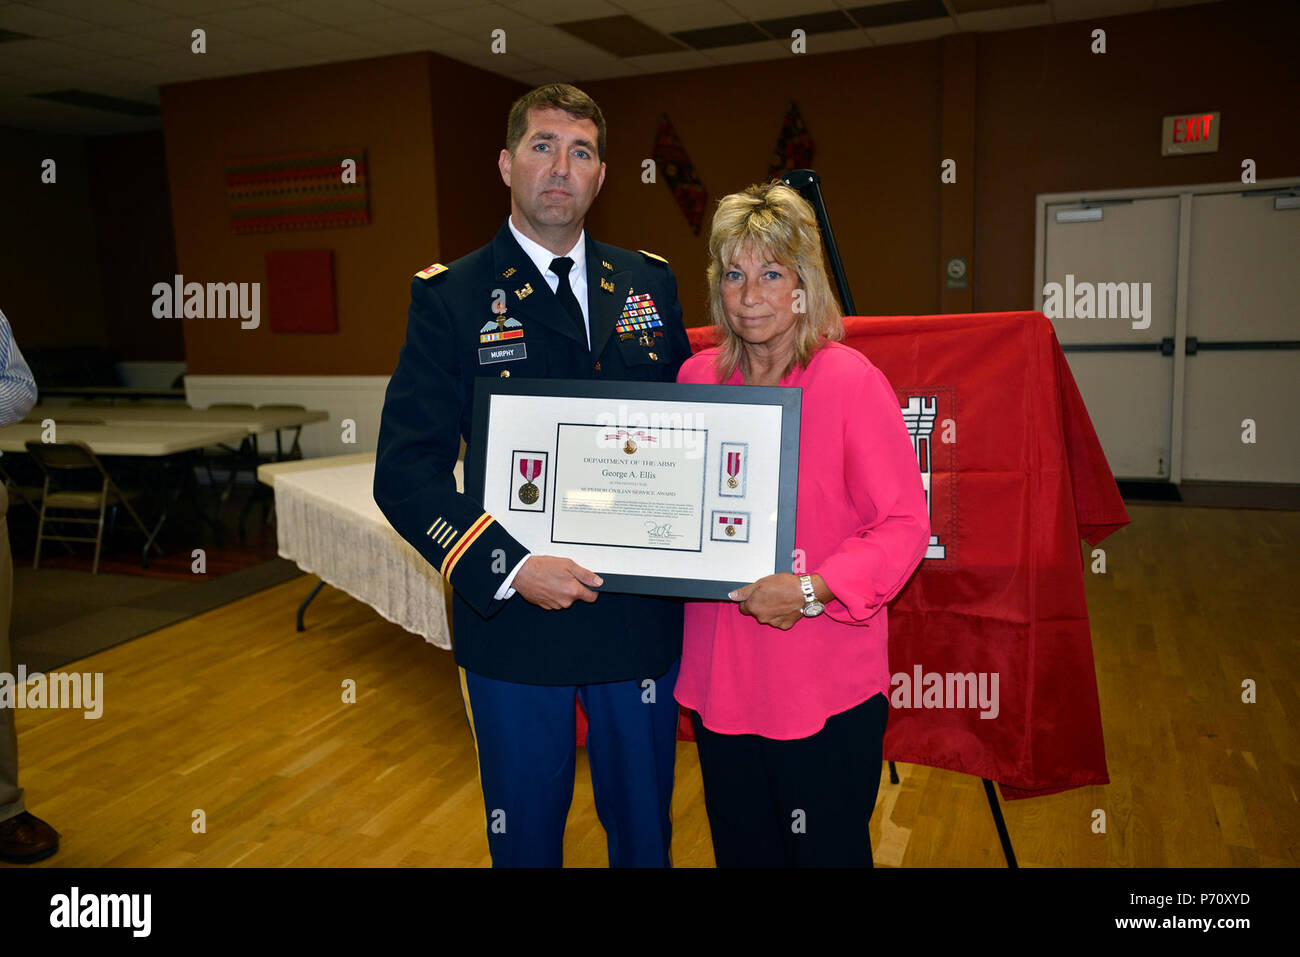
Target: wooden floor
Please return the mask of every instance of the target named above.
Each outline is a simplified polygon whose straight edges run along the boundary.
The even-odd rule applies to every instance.
[[[293,611],[315,582],[306,576],[88,658],[65,669],[104,672],[104,715],[97,722],[70,711],[18,711],[20,773],[29,808],[62,832],[61,852],[38,866],[487,866],[489,862],[473,745],[465,722],[453,659],[331,588],[313,603],[306,634],[294,632]],[[1108,574],[1087,578],[1111,785],[1003,804],[1021,866],[1295,866],[1300,825],[1300,639],[1295,624],[1300,607],[1300,513],[1132,506],[1133,524],[1104,543]],[[898,765],[902,783],[891,786],[885,771],[871,830],[877,864],[885,866],[1003,866],[1002,856],[979,779],[912,765]],[[694,745],[678,744],[673,857],[677,866],[713,866]],[[604,834],[595,814],[583,752],[565,844],[567,865],[606,866]],[[1094,808],[1107,812],[1106,834],[1091,831]],[[1243,680],[1256,683],[1257,704],[1241,703]],[[341,703],[342,683],[356,682],[356,704]],[[204,812],[206,833],[192,831],[196,811]]]

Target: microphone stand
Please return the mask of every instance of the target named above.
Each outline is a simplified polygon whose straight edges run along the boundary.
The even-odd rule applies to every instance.
[[[786,172],[781,178],[781,182],[797,191],[813,206],[825,245],[829,262],[837,287],[844,314],[849,316],[857,314],[821,192],[819,175],[809,168]]]

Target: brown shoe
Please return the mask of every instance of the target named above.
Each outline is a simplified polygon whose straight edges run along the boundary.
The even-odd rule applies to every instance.
[[[59,834],[44,821],[25,811],[0,823],[0,861],[12,863],[33,863],[52,856],[59,848]]]

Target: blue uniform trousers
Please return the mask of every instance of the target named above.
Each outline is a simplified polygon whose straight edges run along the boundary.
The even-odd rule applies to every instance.
[[[679,708],[673,696],[680,660],[651,684],[642,679],[581,685],[530,685],[491,679],[460,668],[465,708],[477,749],[493,866],[562,867],[564,830],[573,792],[576,754],[575,693],[588,716],[587,748],[597,815],[606,832],[610,866],[664,867],[670,865],[671,805]]]

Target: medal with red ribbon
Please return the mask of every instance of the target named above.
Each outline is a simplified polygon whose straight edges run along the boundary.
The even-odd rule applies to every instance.
[[[525,478],[525,484],[521,486],[518,492],[519,499],[526,505],[534,504],[539,496],[539,488],[531,481],[540,475],[543,461],[536,459],[521,459],[519,463],[520,474]]]
[[[728,476],[727,485],[734,489],[738,487],[739,481],[737,477],[740,469],[741,455],[739,451],[727,453],[726,469]]]
[[[718,519],[718,523],[725,526],[724,533],[728,536],[736,536],[736,526],[740,526],[744,524],[744,519],[740,516],[719,515]]]

